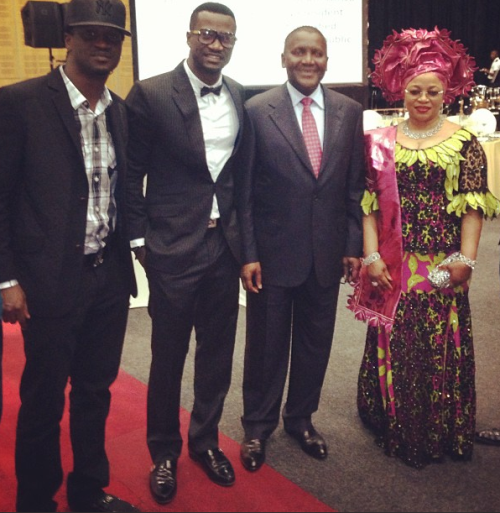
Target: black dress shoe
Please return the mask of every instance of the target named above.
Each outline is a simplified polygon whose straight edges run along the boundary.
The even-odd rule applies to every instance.
[[[328,455],[328,451],[326,443],[323,437],[312,427],[308,430],[299,432],[291,431],[286,431],[289,434],[299,442],[302,449],[305,453],[314,458],[320,460],[326,459]]]
[[[74,501],[69,500],[70,509],[74,512],[114,512],[133,513],[137,512],[140,513],[139,509],[127,502],[115,496],[103,492],[93,495],[85,499],[79,498],[78,500]]]
[[[219,448],[206,451],[202,453],[197,453],[190,450],[189,454],[192,460],[199,463],[209,478],[215,483],[221,486],[228,487],[233,485],[235,481],[235,475],[234,470],[230,462]]]
[[[259,470],[265,462],[266,456],[265,450],[266,448],[266,440],[258,439],[252,439],[248,440],[244,440],[240,449],[240,459],[245,469],[251,472],[254,472]]]
[[[177,469],[177,461],[171,460],[166,460],[154,466],[151,470],[149,479],[151,492],[156,502],[163,505],[170,503],[175,497],[177,490],[177,481],[176,477]]]

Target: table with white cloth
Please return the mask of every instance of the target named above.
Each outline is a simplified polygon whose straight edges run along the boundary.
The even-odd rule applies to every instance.
[[[481,144],[486,154],[488,167],[488,186],[493,195],[498,199],[500,199],[500,138],[494,138],[486,141],[482,141]]]

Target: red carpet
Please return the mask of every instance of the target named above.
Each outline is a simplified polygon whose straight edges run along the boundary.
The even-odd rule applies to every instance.
[[[111,463],[111,484],[108,491],[134,504],[144,512],[168,511],[205,512],[321,512],[334,511],[266,465],[256,474],[247,473],[239,464],[239,444],[225,436],[221,436],[221,447],[234,464],[237,480],[234,487],[226,490],[211,483],[200,468],[184,454],[180,459],[178,471],[178,493],[174,502],[167,506],[161,507],[151,499],[148,486],[148,471],[151,464],[145,441],[146,411],[146,386],[122,371],[114,385],[111,414],[108,421],[107,438],[108,455]],[[0,426],[0,512],[15,512],[15,498],[16,482],[14,472],[15,423],[19,406],[18,390],[24,359],[22,339],[18,328],[4,324],[4,409],[2,422]],[[68,415],[64,416],[62,427],[62,443],[63,461],[66,472],[71,468],[71,453],[68,432]],[[64,485],[57,498],[60,511],[68,511]],[[187,439],[188,412],[182,411],[181,418],[184,439]]]

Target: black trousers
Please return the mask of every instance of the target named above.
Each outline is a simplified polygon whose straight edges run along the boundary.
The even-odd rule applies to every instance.
[[[313,271],[305,283],[295,288],[287,288],[265,285],[259,294],[247,294],[247,331],[243,390],[244,410],[242,421],[246,438],[268,439],[279,424],[280,412],[287,376],[289,370],[289,381],[288,394],[283,413],[285,429],[291,431],[303,431],[310,428],[312,414],[317,411],[332,345],[339,289],[339,285],[326,288],[319,285]]]
[[[57,505],[52,498],[63,482],[60,449],[60,425],[65,403],[65,389],[69,379],[71,383],[70,400],[70,431],[74,460],[74,468],[68,479],[68,497],[70,501],[98,491],[109,484],[109,465],[105,449],[105,427],[110,405],[110,387],[118,373],[129,308],[129,293],[124,283],[119,261],[112,250],[102,265],[96,268],[86,266],[82,276],[82,286],[77,307],[66,316],[58,318],[43,318],[32,316],[24,333],[26,364],[21,382],[21,406],[18,419],[16,449],[16,471],[18,482],[17,511],[55,511]]]
[[[189,430],[189,448],[197,453],[218,447],[218,425],[223,411],[224,401],[230,386],[238,311],[239,283],[239,267],[225,240],[221,227],[219,227],[207,230],[204,242],[192,264],[187,271],[179,275],[170,275],[154,269],[148,269],[150,292],[149,310],[152,320],[152,357],[148,393],[147,442],[153,462],[158,463],[166,459],[178,459],[181,453],[183,442],[180,430],[179,415],[182,377],[192,330],[195,329],[196,337],[194,400]]]

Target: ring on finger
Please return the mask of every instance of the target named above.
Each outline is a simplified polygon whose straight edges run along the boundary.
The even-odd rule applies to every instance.
[[[371,283],[373,287],[377,287],[379,286],[378,282],[374,281],[371,282]]]

